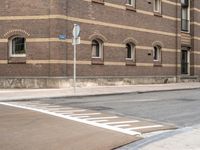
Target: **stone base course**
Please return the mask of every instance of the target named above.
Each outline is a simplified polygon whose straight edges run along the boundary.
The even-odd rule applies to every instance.
[[[200,78],[195,76],[189,77],[191,76],[172,77],[174,76],[164,77],[161,76],[157,77],[152,77],[148,76],[150,77],[85,77],[77,78],[77,87],[82,87],[103,86],[116,86],[127,85],[148,84],[163,84],[181,82],[199,82]],[[14,77],[10,77],[6,78],[7,77],[1,77],[0,80],[0,88],[37,88],[68,88],[73,87],[73,80],[72,78],[62,77],[19,77],[18,78]]]

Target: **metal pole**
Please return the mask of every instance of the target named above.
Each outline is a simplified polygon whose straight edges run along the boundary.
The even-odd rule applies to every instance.
[[[73,79],[74,83],[74,94],[76,94],[76,40],[78,39],[74,38],[74,43],[75,41],[74,46],[74,75]]]

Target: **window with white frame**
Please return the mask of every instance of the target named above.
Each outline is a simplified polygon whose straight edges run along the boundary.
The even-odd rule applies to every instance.
[[[187,32],[189,32],[190,28],[190,4],[189,0],[181,0],[181,30]]]
[[[125,4],[132,6],[136,7],[135,6],[135,1],[137,0],[127,0],[127,3]]]
[[[154,46],[153,53],[153,60],[156,61],[160,61],[161,59],[161,47],[159,46]]]
[[[19,57],[17,56],[21,57],[26,56],[26,39],[24,37],[16,36],[14,37],[12,37],[9,41],[9,50],[10,56]]]
[[[154,12],[159,13],[161,13],[161,0],[154,0]]]
[[[135,45],[132,43],[127,43],[126,45],[127,55],[126,59],[136,60],[135,59]]]
[[[95,58],[102,58],[103,52],[103,44],[102,40],[98,39],[96,39],[92,41],[92,57]]]

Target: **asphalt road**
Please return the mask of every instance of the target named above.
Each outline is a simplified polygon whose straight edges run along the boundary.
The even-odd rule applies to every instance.
[[[129,143],[134,141],[138,139],[136,137],[100,128],[60,118],[33,111],[0,105],[0,149],[3,150],[103,150],[109,150]]]
[[[131,117],[136,117],[154,120],[162,122],[170,123],[174,124],[179,127],[193,126],[200,124],[200,89],[196,90],[186,90],[180,91],[158,92],[138,94],[129,94],[109,96],[86,97],[78,98],[58,98],[46,99],[40,100],[52,104],[58,104],[64,106],[71,106],[81,108],[85,108],[93,110],[101,111]]]
[[[2,150],[13,149],[11,150],[40,149],[42,150],[47,149],[89,149],[112,149],[136,140],[133,136],[126,136],[123,134],[75,122],[69,120],[65,120],[37,112],[0,105],[0,146]],[[63,107],[86,108],[86,109],[104,112],[108,114],[119,115],[131,118],[141,118],[153,120],[165,123],[174,124],[179,127],[194,126],[200,124],[200,90],[186,90],[184,91],[157,92],[138,94],[127,94],[108,96],[78,97],[80,98],[55,98],[41,99],[36,101],[47,104],[56,105]]]

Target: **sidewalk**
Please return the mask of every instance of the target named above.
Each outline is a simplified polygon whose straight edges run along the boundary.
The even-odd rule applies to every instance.
[[[128,145],[118,149],[119,150],[199,150],[200,148],[200,126],[195,126],[197,127],[188,127],[174,131],[168,132],[145,139]]]
[[[89,96],[110,95],[120,94],[133,93],[143,93],[147,92],[166,91],[181,90],[196,89],[200,88],[200,82],[196,83],[181,83],[165,84],[161,84],[141,85],[121,86],[105,86],[93,87],[77,88],[76,90],[76,94],[74,94],[74,89],[72,88],[52,89],[0,89],[0,101],[19,100],[29,99],[46,98],[66,97],[83,96]]]

